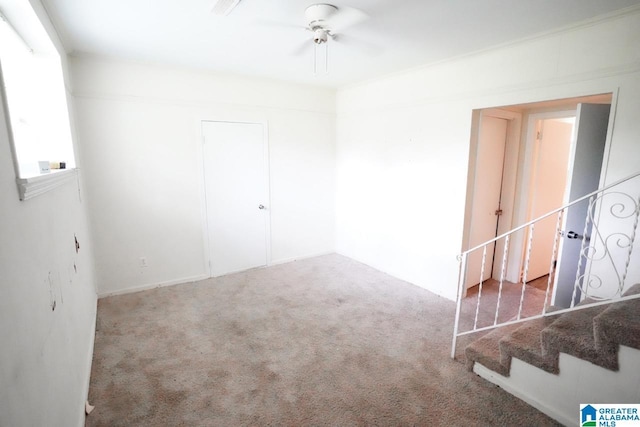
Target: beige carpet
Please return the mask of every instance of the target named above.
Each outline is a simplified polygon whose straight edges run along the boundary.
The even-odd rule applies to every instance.
[[[330,255],[188,284],[101,299],[98,308],[98,324],[89,399],[97,407],[87,419],[88,426],[325,426],[405,426],[470,426],[553,425],[557,424],[530,406],[467,371],[463,363],[448,358],[455,306],[452,302],[339,255]]]

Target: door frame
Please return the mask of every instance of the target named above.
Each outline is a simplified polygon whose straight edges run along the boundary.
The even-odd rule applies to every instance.
[[[196,147],[199,182],[200,203],[201,207],[201,218],[203,245],[203,256],[202,260],[205,273],[209,278],[214,277],[212,273],[212,261],[210,255],[209,228],[209,220],[207,210],[204,153],[203,147],[204,143],[203,122],[231,123],[244,124],[257,124],[262,126],[262,136],[264,151],[263,155],[265,167],[264,170],[264,190],[266,195],[265,232],[266,266],[272,266],[271,233],[271,200],[269,135],[268,122],[265,118],[256,120],[243,118],[236,119],[227,117],[223,118],[199,117],[197,120],[197,138]],[[231,274],[234,272],[229,272],[226,274]]]
[[[529,114],[527,122],[523,151],[523,160],[519,177],[518,192],[519,196],[516,204],[518,213],[515,217],[516,224],[522,224],[530,220],[529,194],[531,181],[533,161],[533,153],[535,142],[535,122],[539,120],[576,116],[577,112],[577,104],[575,108],[566,108]],[[606,182],[607,173],[616,113],[619,88],[610,90],[595,94],[585,95],[566,99],[570,100],[579,98],[611,94],[609,118],[598,187],[601,188]],[[517,275],[517,279],[513,282],[518,282],[521,278],[521,274],[524,264],[524,257],[526,246],[524,232],[514,236],[513,247],[518,247],[522,250],[509,256],[508,270],[511,275]],[[573,159],[576,147],[576,137],[574,133],[571,142],[567,174],[568,178],[573,170]],[[567,179],[563,204],[569,203],[567,190],[572,183]],[[589,100],[580,100],[576,103],[589,103]],[[590,269],[590,262],[585,268]],[[562,226],[564,229],[564,218]],[[556,284],[554,279],[554,290]]]
[[[473,208],[473,202],[475,195],[475,189],[480,131],[483,117],[492,117],[507,120],[507,126],[501,196],[501,208],[503,212],[502,218],[498,223],[498,235],[504,233],[512,228],[515,204],[516,178],[518,171],[518,166],[522,121],[522,113],[498,108],[487,108],[473,111],[467,183],[462,251],[469,249],[471,233]],[[469,284],[465,284],[464,294],[466,295]],[[500,245],[495,245],[497,251]]]
[[[604,151],[599,187],[603,186],[607,181],[608,166],[620,87],[605,85],[598,89],[571,91],[555,91],[556,95],[549,94],[541,98],[529,99],[523,102],[504,103],[492,106],[474,108],[472,112],[470,141],[467,174],[467,184],[461,253],[469,248],[470,229],[474,188],[480,119],[482,113],[486,111],[504,111],[511,113],[510,107],[514,107],[519,111],[531,115],[527,110],[537,109],[551,111],[554,105],[558,105],[557,109],[566,109],[567,104],[586,102],[594,102],[594,98],[611,94],[611,108]],[[518,143],[514,148],[516,160],[514,165],[508,164],[515,169],[513,204],[512,227],[523,223],[528,212],[521,202],[524,181],[523,164],[529,159],[523,154],[527,146],[523,137],[519,134],[515,136]],[[505,280],[518,283],[521,266],[521,251],[510,251],[507,263]],[[513,239],[510,245],[512,249],[516,243],[520,245],[523,240],[517,242]],[[466,297],[468,288],[464,287],[461,297]],[[520,192],[519,198],[516,192]]]

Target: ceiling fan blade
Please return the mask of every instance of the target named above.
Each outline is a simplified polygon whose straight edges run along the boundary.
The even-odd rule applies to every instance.
[[[212,8],[212,12],[217,15],[223,16],[227,16],[238,4],[241,0],[217,0],[214,4]]]
[[[302,43],[299,43],[290,53],[290,55],[295,56],[300,56],[311,49],[311,47],[312,49],[314,44],[312,40],[306,40]]]
[[[328,27],[335,33],[342,32],[347,28],[352,27],[361,23],[368,19],[369,15],[359,9],[343,6],[338,9],[336,13],[332,15],[328,21]]]
[[[355,48],[363,51],[369,55],[376,56],[382,52],[382,48],[379,46],[359,38],[355,38],[351,36],[347,36],[343,34],[332,34],[331,36],[334,41],[340,44],[347,46],[351,46]]]

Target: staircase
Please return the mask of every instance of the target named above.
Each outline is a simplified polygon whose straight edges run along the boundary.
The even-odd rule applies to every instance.
[[[564,353],[589,362],[597,366],[614,371],[618,370],[618,348],[622,345],[640,350],[640,298],[567,312],[557,316],[553,315],[495,329],[466,347],[465,352],[468,369],[473,370],[474,363],[479,363],[504,376],[509,376],[511,361],[513,357],[552,374],[559,374],[559,354]],[[625,296],[640,295],[640,284],[636,284],[625,292]],[[581,305],[592,302],[586,299]]]
[[[581,403],[640,403],[640,272],[636,238],[640,216],[640,172],[574,201],[461,254],[456,316],[451,356],[455,359],[457,338],[477,338],[477,334],[487,334],[466,345],[464,355],[469,369],[530,404],[565,425],[575,425]],[[530,289],[527,275],[535,227],[547,218],[556,220],[555,236],[545,289]],[[583,232],[562,231],[564,219],[581,206],[586,206]],[[502,260],[497,269],[490,267],[491,251],[499,242],[501,246]],[[568,258],[565,251],[557,260],[564,245],[575,245],[576,238],[580,244],[574,258]],[[516,283],[508,280],[521,268],[520,279]],[[468,284],[478,283],[479,283],[467,297]],[[562,275],[556,267],[557,262],[565,266]],[[493,278],[486,279],[485,270],[492,271]],[[561,307],[550,305],[552,301],[560,301]],[[565,267],[574,265],[573,273]]]
[[[487,379],[501,386],[564,424],[575,424],[580,403],[635,403],[640,401],[640,373],[637,366],[621,366],[619,354],[622,348],[636,360],[634,364],[639,365],[640,353],[630,349],[640,350],[640,284],[636,284],[623,294],[631,298],[620,302],[581,309],[531,320],[498,328],[467,346],[465,352],[467,367]],[[515,359],[526,364],[524,379],[509,381]],[[565,360],[564,368],[568,371],[579,371],[578,377],[572,378],[572,372],[565,379],[560,354],[569,355],[584,362],[580,363],[571,359]],[[580,394],[582,388],[591,384],[598,393],[588,392]],[[588,378],[600,378],[594,385]],[[540,374],[536,369],[544,370],[548,375]],[[618,374],[607,375],[602,369]],[[567,390],[563,396],[562,387]],[[586,299],[581,305],[588,304]],[[530,380],[536,378],[535,384]]]
[[[618,348],[622,345],[640,350],[640,298],[568,312],[560,315],[534,319],[521,323],[498,328],[470,344],[465,350],[468,370],[473,370],[474,363],[479,363],[504,376],[509,376],[511,361],[513,357],[552,374],[559,374],[559,354],[564,353],[589,362],[597,366],[614,371],[618,371]],[[640,284],[636,284],[626,292],[625,296],[636,295],[640,296]]]

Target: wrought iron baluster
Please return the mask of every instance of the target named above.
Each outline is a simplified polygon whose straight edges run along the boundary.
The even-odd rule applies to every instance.
[[[545,298],[542,312],[543,316],[546,312],[548,299],[555,267],[555,263],[558,251],[558,246],[560,235],[561,228],[562,224],[563,211],[559,211],[558,213],[556,225],[555,234],[549,271],[546,290],[545,294]]]
[[[635,240],[637,228],[638,227],[640,212],[640,197],[639,197],[636,205],[634,221],[633,226],[629,240],[630,240],[628,248],[629,248],[622,277],[619,292],[621,296],[624,289],[624,285],[628,272],[630,262]]]
[[[499,289],[497,300],[495,317],[494,322],[494,326],[497,325],[502,292],[505,273],[506,267],[506,262],[508,251],[510,235],[505,236],[505,242],[504,246],[500,280]]]
[[[482,293],[483,285],[483,280],[485,268],[486,257],[487,249],[487,245],[485,245],[483,249],[482,263],[481,268],[479,287],[478,296],[474,321],[473,330],[477,329],[477,323],[479,314],[479,310]]]
[[[587,216],[585,219],[585,224],[582,236],[581,247],[576,274],[576,278],[574,284],[570,305],[570,307],[574,307],[578,288],[580,287],[580,279],[585,280],[585,277],[581,277],[580,270],[581,272],[584,257],[585,257],[584,251],[586,242],[586,238],[591,217],[590,213],[591,213],[593,206],[594,198],[592,195],[589,199],[589,203],[588,207]]]
[[[468,252],[458,256],[458,260],[460,264],[457,295],[456,314],[454,322],[454,332],[452,342],[451,358],[454,359],[455,355],[457,340],[459,333],[459,325],[461,309],[463,289],[465,283],[467,268],[467,264]]]
[[[522,281],[522,286],[520,299],[518,312],[517,319],[520,320],[522,311],[525,293],[525,289],[527,278],[528,273],[532,242],[533,238],[535,223],[529,226],[529,236],[527,244],[527,249],[526,253],[525,264]]]

